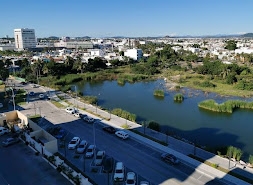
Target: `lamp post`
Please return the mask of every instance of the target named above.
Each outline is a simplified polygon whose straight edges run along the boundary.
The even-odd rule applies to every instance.
[[[76,109],[77,107],[77,86],[76,85],[72,85],[75,87],[76,97],[75,99],[74,97],[74,104],[76,104]]]

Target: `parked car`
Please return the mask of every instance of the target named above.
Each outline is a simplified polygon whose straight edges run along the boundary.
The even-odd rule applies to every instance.
[[[12,145],[19,142],[20,140],[17,138],[7,138],[6,140],[2,142],[3,146],[7,147],[8,146]]]
[[[24,85],[28,84],[26,82],[21,82],[20,84]]]
[[[98,166],[102,165],[103,160],[105,156],[105,151],[98,151],[94,162],[96,166]]]
[[[123,181],[124,179],[124,166],[122,162],[117,162],[115,167],[114,180],[115,181]]]
[[[29,96],[35,96],[35,94],[32,90],[29,94]]]
[[[40,85],[32,84],[31,87],[34,88],[38,88],[39,86]]]
[[[120,138],[124,139],[124,140],[128,138],[129,136],[126,132],[122,131],[118,131],[114,133],[116,134],[115,135],[119,137]]]
[[[78,146],[76,152],[79,153],[84,153],[84,152],[86,148],[88,143],[86,142],[88,141],[82,140]]]
[[[87,120],[88,123],[94,123],[95,120],[93,118],[89,117]]]
[[[116,131],[116,129],[114,127],[110,126],[105,126],[107,127],[103,127],[103,130],[109,133],[110,133],[114,134]]]
[[[141,181],[140,184],[141,185],[149,185],[149,182],[145,181]]]
[[[3,104],[1,102],[0,104],[0,108],[3,108]]]
[[[168,153],[164,153],[161,155],[161,159],[166,162],[176,165],[177,164],[179,164],[179,160],[173,155]]]
[[[45,95],[44,97],[44,94],[39,94],[39,98],[42,99],[44,99]]]
[[[95,149],[95,145],[90,145],[87,150],[86,153],[85,157],[86,156],[88,158],[90,158],[94,156]]]
[[[134,172],[128,172],[127,174],[126,181],[126,185],[136,185],[136,176]]]
[[[60,139],[62,139],[65,135],[66,134],[65,130],[61,129],[60,129],[58,133],[57,134],[56,136],[55,134],[55,138]]]
[[[74,114],[78,112],[79,111],[75,108],[71,107],[67,107],[65,110],[66,112],[70,114]]]
[[[80,118],[82,117],[82,114],[77,112],[73,114],[75,115],[73,116]]]
[[[8,129],[4,127],[0,127],[0,136],[5,134],[9,133],[9,130]]]
[[[75,149],[80,142],[80,138],[79,137],[75,137],[69,142],[68,147],[68,149]]]

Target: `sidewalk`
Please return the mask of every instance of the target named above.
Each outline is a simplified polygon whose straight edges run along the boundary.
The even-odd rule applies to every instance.
[[[228,159],[223,158],[219,156],[213,154],[197,147],[194,150],[194,145],[187,143],[169,136],[168,137],[164,134],[154,131],[150,129],[146,128],[146,135],[150,136],[161,141],[168,141],[168,146],[163,146],[158,144],[132,132],[128,130],[129,135],[134,135],[134,138],[138,138],[137,140],[141,141],[161,151],[168,151],[172,153],[176,152],[175,155],[180,157],[190,165],[196,167],[196,169],[210,176],[214,177],[213,174],[215,174],[219,177],[225,176],[233,179],[232,182],[237,184],[241,184],[240,181],[236,182],[234,177],[225,174],[225,173],[215,169],[209,166],[187,157],[187,155],[192,154],[196,151],[196,156],[203,159],[215,164],[219,164],[219,166],[223,168],[228,169]],[[83,108],[89,112],[92,112],[100,116],[109,120],[110,118],[110,121],[103,120],[103,121],[116,127],[122,129],[122,126],[126,124],[128,125],[130,129],[134,129],[139,131],[139,132],[143,133],[144,129],[141,125],[127,120],[117,116],[109,113],[100,109],[95,106],[81,102],[62,92],[56,92],[55,97],[59,96],[62,97],[70,103],[76,106]],[[229,170],[251,179],[253,179],[253,169],[247,167],[247,168],[243,169],[243,166],[232,161],[231,161]],[[42,87],[47,91],[55,91],[46,87]]]

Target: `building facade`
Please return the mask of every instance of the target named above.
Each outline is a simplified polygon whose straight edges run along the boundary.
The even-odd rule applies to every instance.
[[[134,60],[138,60],[142,58],[143,54],[141,49],[128,49],[128,50],[124,52],[124,56],[131,58]]]
[[[35,31],[34,29],[22,28],[20,29],[14,29],[15,45],[16,49],[18,50],[22,50],[30,48],[36,48],[36,44]]]

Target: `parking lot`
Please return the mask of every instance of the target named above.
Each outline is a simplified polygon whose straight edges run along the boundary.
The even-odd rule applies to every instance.
[[[116,159],[113,159],[112,172],[108,174],[103,170],[104,168],[104,163],[107,158],[111,158],[113,157],[107,154],[105,149],[103,148],[96,148],[95,153],[96,153],[101,150],[104,150],[106,155],[101,166],[97,166],[94,164],[95,154],[93,157],[89,158],[85,157],[85,154],[89,145],[93,145],[95,140],[91,140],[87,137],[81,137],[81,140],[85,140],[89,143],[88,144],[84,153],[80,154],[77,153],[75,149],[73,150],[68,149],[68,144],[75,135],[71,132],[64,129],[64,140],[59,138],[58,142],[58,146],[59,152],[62,156],[66,156],[67,159],[81,170],[85,172],[90,178],[94,179],[97,184],[105,184],[109,179],[109,184],[114,184],[113,175],[114,177],[115,168],[115,164],[120,161]],[[51,130],[51,128],[59,128],[59,126],[52,125],[51,123],[46,120],[45,120],[41,122],[40,121],[40,126],[48,130]],[[102,129],[105,125],[104,125],[99,121],[101,120],[95,120],[96,130],[97,133],[99,129],[103,133]],[[119,183],[119,182],[116,184],[125,184],[126,176],[128,172],[133,172],[133,170],[132,170],[126,166],[124,170],[125,177],[123,181],[124,182]],[[130,139],[122,141],[121,140],[121,139],[114,135],[108,133],[109,138],[110,137],[117,139],[122,142],[126,142],[130,144],[132,143]],[[93,124],[90,124],[80,119],[78,120],[77,120],[75,124],[85,124],[93,129]],[[135,172],[136,174],[136,179],[138,185],[142,181],[149,181],[139,175]]]
[[[36,156],[34,151],[32,150],[21,141],[13,145],[6,147],[2,147],[2,143],[6,138],[11,137],[11,134],[0,136],[0,184],[3,185],[62,185],[70,185],[71,183],[67,180],[59,173],[53,168],[43,160],[41,156]]]

